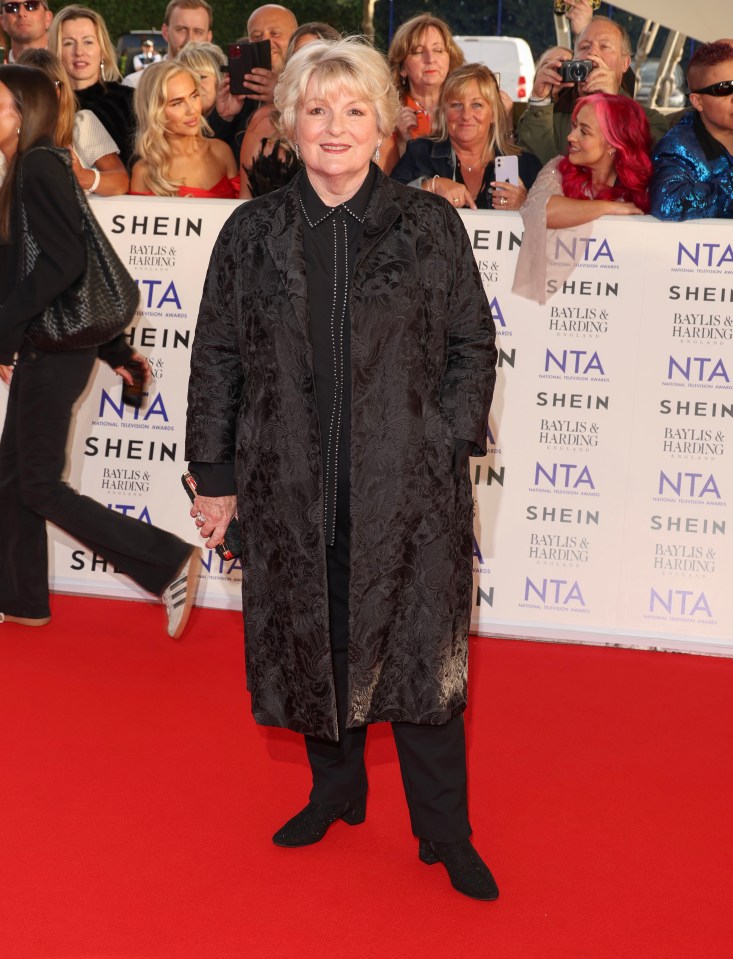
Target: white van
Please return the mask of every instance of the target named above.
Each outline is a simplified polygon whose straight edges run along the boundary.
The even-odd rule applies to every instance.
[[[535,69],[530,47],[524,39],[512,37],[496,36],[455,36],[454,39],[463,52],[467,63],[482,63],[500,76],[500,87],[516,101],[526,101],[533,86]]]

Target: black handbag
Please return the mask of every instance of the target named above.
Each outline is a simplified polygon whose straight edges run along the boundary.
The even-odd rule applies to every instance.
[[[85,195],[73,171],[69,151],[60,148],[36,147],[47,150],[62,161],[67,168],[81,210],[86,249],[86,267],[80,277],[29,324],[26,334],[33,344],[43,351],[58,352],[99,346],[109,342],[121,334],[133,319],[140,297],[137,285],[116,253],[90,208]],[[30,273],[41,250],[29,229],[22,198],[22,159],[19,168],[18,192],[21,224],[21,267],[24,279]]]

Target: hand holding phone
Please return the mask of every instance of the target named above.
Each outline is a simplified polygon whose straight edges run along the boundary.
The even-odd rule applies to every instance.
[[[515,155],[504,156],[500,155],[495,158],[495,177],[496,181],[509,183],[518,187],[520,183],[518,165],[518,157]]]
[[[230,78],[231,90],[232,95],[240,95],[260,92],[249,88],[245,84],[245,74],[252,72],[253,68],[258,67],[271,70],[271,49],[269,40],[263,40],[252,43],[247,42],[230,44],[228,48],[228,70]]]
[[[135,358],[131,358],[124,364],[124,368],[130,375],[132,379],[131,383],[123,378],[122,397],[123,403],[132,407],[138,409],[142,406],[145,393],[144,392],[146,373],[144,363],[140,360]]]

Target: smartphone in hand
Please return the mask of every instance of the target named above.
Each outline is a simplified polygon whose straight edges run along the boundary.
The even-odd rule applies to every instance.
[[[145,369],[143,363],[138,360],[130,359],[124,365],[124,369],[129,372],[132,377],[132,385],[123,379],[122,398],[123,403],[132,407],[138,409],[142,406],[145,393]]]
[[[246,73],[251,73],[254,66],[271,70],[271,49],[269,39],[251,43],[247,42],[230,44],[228,48],[228,62],[227,66],[230,77],[230,85],[231,93],[235,95],[245,95],[249,93],[256,92],[246,87],[244,78]]]
[[[520,186],[518,166],[518,156],[514,155],[504,156],[496,156],[495,163],[495,181],[507,182],[515,186]]]

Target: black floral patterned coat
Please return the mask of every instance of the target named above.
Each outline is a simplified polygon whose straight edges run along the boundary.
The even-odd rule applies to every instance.
[[[352,273],[350,300],[352,369],[351,482],[351,553],[348,727],[387,720],[439,725],[464,710],[466,702],[467,644],[472,588],[472,495],[468,476],[456,477],[452,465],[455,438],[472,441],[475,453],[485,452],[487,418],[495,377],[494,326],[463,223],[444,200],[378,175]],[[285,188],[239,207],[223,227],[211,257],[192,351],[186,457],[200,462],[235,463],[239,516],[243,531],[243,592],[247,680],[256,721],[336,740],[337,724],[330,646],[319,428],[309,332],[298,178]]]

